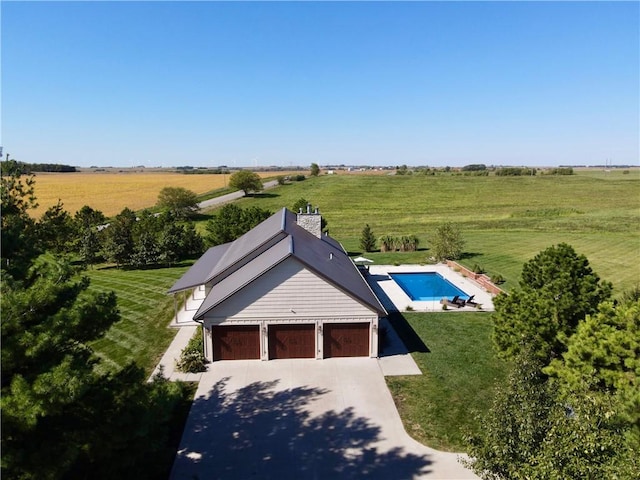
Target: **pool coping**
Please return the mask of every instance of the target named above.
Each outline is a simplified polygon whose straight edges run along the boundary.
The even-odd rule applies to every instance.
[[[468,306],[457,308],[447,307],[446,312],[471,311],[494,311],[492,299],[494,295],[488,292],[479,284],[470,278],[462,275],[445,264],[431,264],[427,265],[370,265],[365,278],[387,311],[407,311],[407,307],[417,312],[438,312],[443,311],[443,305],[439,301],[413,301],[389,275],[391,273],[437,273],[469,295],[474,295],[474,299],[480,306],[479,308]]]

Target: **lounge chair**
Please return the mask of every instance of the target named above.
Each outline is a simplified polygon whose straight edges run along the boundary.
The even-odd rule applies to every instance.
[[[465,305],[476,307],[479,305],[478,303],[474,301],[474,296],[476,295],[472,295],[466,300]]]
[[[458,308],[460,308],[464,305],[464,301],[459,299],[459,295],[455,295],[452,300],[447,299],[449,298],[444,298],[441,300],[441,304]]]

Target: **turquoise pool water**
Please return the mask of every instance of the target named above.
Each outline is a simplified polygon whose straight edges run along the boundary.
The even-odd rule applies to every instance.
[[[416,273],[390,273],[391,277],[413,301],[439,301],[445,297],[451,300],[454,296],[458,295],[460,299],[466,300],[470,297],[466,293],[454,285],[439,274],[435,272],[420,272]]]

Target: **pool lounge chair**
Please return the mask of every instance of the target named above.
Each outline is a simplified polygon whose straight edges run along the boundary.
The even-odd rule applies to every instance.
[[[465,305],[470,306],[477,307],[479,304],[476,302],[474,300],[475,295],[471,295],[464,303]]]
[[[464,300],[460,300],[458,295],[455,295],[452,300],[447,299],[449,298],[444,298],[441,300],[441,304],[454,307],[459,308],[463,307],[465,303]]]

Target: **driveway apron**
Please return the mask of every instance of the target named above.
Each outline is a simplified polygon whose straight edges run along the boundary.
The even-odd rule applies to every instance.
[[[426,447],[410,438],[405,431],[377,360],[369,358],[335,358],[322,360],[305,359],[262,361],[255,360],[214,362],[202,377],[186,425],[171,475],[172,480],[213,479],[428,479],[464,479],[477,477],[459,463],[457,454],[441,452]]]

